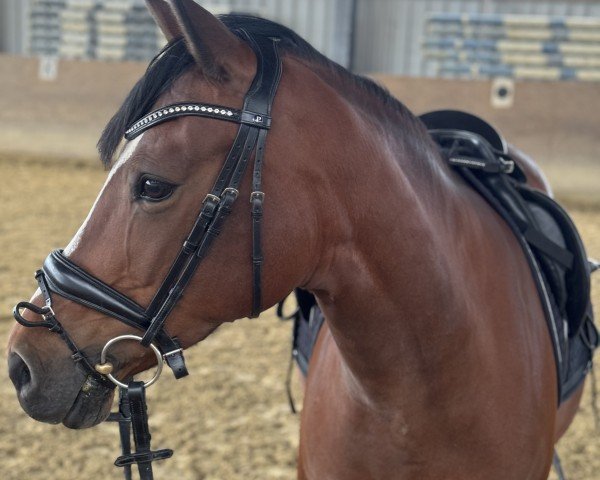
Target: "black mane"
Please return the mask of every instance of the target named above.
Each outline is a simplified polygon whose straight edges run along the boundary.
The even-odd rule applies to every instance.
[[[144,75],[134,86],[119,109],[111,119],[103,131],[97,145],[102,163],[108,168],[127,128],[134,122],[148,113],[161,95],[169,90],[174,81],[190,68],[195,63],[183,40],[179,39],[165,46],[161,51],[150,63]],[[404,105],[389,94],[387,90],[371,80],[351,73],[341,66],[328,59],[292,30],[269,20],[247,15],[231,14],[218,17],[235,34],[242,28],[251,35],[260,35],[279,38],[279,50],[328,68],[341,77],[351,80],[364,91],[378,99],[386,106],[404,115],[409,112]]]

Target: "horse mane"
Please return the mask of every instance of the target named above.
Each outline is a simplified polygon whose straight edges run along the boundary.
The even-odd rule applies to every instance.
[[[109,121],[102,133],[97,145],[101,160],[105,168],[109,168],[116,150],[121,142],[125,131],[131,124],[148,113],[161,95],[165,93],[180,76],[193,66],[194,60],[185,45],[183,39],[176,39],[165,46],[150,63],[144,75],[134,86],[119,109]],[[367,94],[368,98],[378,101],[387,111],[395,113],[414,124],[415,118],[406,107],[383,87],[372,80],[352,73],[319,52],[305,40],[292,30],[275,22],[254,16],[238,14],[219,15],[220,20],[234,33],[238,34],[242,29],[251,35],[260,35],[279,38],[278,47],[281,53],[289,54],[320,66],[333,74],[337,80],[341,80]],[[357,101],[356,95],[349,95],[350,100]]]

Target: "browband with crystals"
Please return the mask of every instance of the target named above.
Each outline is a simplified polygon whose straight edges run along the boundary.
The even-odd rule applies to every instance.
[[[217,105],[186,102],[166,106],[156,110],[148,114],[136,122],[125,131],[125,139],[131,140],[146,130],[158,124],[168,120],[182,116],[198,116],[227,121],[239,124],[245,124],[264,129],[269,129],[271,124],[271,118],[267,116],[245,110],[234,109]]]

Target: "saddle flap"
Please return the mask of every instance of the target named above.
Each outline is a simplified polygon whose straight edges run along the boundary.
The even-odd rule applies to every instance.
[[[572,260],[569,269],[553,261],[553,269],[561,272],[561,286],[564,290],[564,308],[569,326],[569,336],[572,337],[578,334],[584,322],[588,308],[591,288],[590,281],[590,271],[584,245],[576,228],[568,214],[560,205],[547,195],[521,184],[518,188],[525,201],[529,206],[532,214],[535,218],[541,231],[552,241],[561,246],[570,253]],[[547,257],[545,262],[552,262]]]

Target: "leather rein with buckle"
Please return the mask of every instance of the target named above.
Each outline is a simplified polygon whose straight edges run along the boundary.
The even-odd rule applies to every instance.
[[[59,250],[52,252],[35,275],[45,302],[44,308],[22,301],[13,309],[14,318],[24,327],[45,327],[59,334],[72,352],[72,358],[86,375],[87,388],[116,384],[121,388],[119,414],[112,414],[110,419],[119,421],[123,454],[114,464],[125,467],[125,479],[131,478],[131,464],[137,463],[141,480],[152,480],[152,460],[171,457],[172,450],[151,451],[145,400],[145,388],[155,381],[160,373],[163,357],[177,379],[188,375],[181,346],[176,338],[169,335],[165,329],[165,323],[221,229],[239,194],[239,188],[248,164],[254,152],[254,164],[250,199],[252,224],[252,297],[251,318],[257,317],[262,309],[261,278],[263,260],[261,234],[264,194],[261,190],[263,161],[267,134],[271,124],[271,108],[281,78],[282,66],[277,47],[277,39],[259,36],[253,37],[241,29],[239,33],[254,50],[257,60],[257,70],[251,86],[245,97],[242,111],[217,105],[186,102],[165,106],[146,115],[126,130],[124,139],[131,140],[150,128],[169,120],[183,116],[196,116],[221,120],[239,124],[237,135],[210,193],[206,195],[199,214],[171,267],[147,308],[142,307],[130,298],[114,289],[73,263]],[[51,292],[117,319],[144,332],[142,337],[127,335],[111,339],[102,350],[101,363],[94,366],[78,348],[57,319],[52,308]],[[106,362],[106,351],[112,343],[128,339],[138,340],[144,347],[152,347],[157,355],[159,369],[154,378],[145,384],[133,381],[128,384],[121,383],[111,375],[112,366]],[[42,321],[30,322],[20,314],[24,308],[42,316]],[[130,453],[130,424],[133,428],[133,435],[137,451]]]

